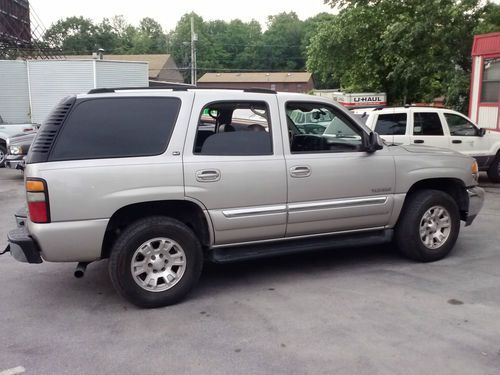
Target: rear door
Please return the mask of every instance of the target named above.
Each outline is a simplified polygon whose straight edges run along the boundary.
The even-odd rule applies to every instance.
[[[271,94],[267,95],[235,91],[234,92],[197,91],[184,150],[183,157],[186,198],[199,202],[206,208],[212,221],[215,245],[279,238],[284,237],[286,226],[286,173],[276,95]],[[206,134],[211,125],[213,130],[213,134]],[[212,118],[207,125],[207,115]]]
[[[401,144],[409,144],[409,137],[407,134],[408,115],[406,112],[398,110],[392,110],[391,113],[379,113],[375,120],[375,125],[374,130],[385,140],[390,143]]]
[[[413,144],[445,148],[449,147],[448,139],[449,135],[447,127],[443,127],[441,116],[435,111],[430,111],[424,108],[417,108],[411,110],[413,122],[413,126],[410,138],[410,143]]]

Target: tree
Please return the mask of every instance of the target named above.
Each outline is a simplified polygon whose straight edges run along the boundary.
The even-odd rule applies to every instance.
[[[342,8],[338,16],[330,24],[322,24],[317,35],[313,37],[308,49],[308,69],[317,72],[321,80],[331,79],[338,80],[345,90],[362,91],[382,90],[388,93],[390,101],[402,103],[417,101],[429,101],[439,96],[446,95],[448,105],[463,110],[464,99],[468,94],[468,80],[463,79],[469,75],[471,66],[470,53],[474,32],[485,12],[485,8],[479,0],[428,0],[424,1],[406,0],[329,0],[330,5]]]
[[[146,17],[141,20],[138,29],[132,37],[132,42],[133,46],[130,51],[135,54],[150,54],[165,53],[167,49],[167,37],[159,23],[152,18]]]
[[[63,50],[64,53],[69,55],[76,54],[87,54],[95,51],[97,42],[96,35],[96,28],[90,19],[86,19],[82,17],[69,17],[64,20],[60,20],[49,28],[44,35],[44,40],[53,45]]]
[[[305,54],[302,53],[301,48],[304,35],[304,25],[295,12],[288,13],[284,12],[277,15],[268,17],[268,28],[263,34],[261,43],[258,49],[259,57],[259,68],[266,70],[303,70],[305,67]]]

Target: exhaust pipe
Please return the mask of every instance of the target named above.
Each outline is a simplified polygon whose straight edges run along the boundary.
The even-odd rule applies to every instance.
[[[79,262],[76,267],[75,271],[74,272],[74,276],[77,278],[82,278],[85,274],[86,269],[89,262]]]

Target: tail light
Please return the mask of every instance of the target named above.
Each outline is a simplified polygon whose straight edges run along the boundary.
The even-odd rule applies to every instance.
[[[24,127],[23,132],[30,132],[34,130],[33,128],[25,128]]]
[[[35,223],[50,223],[50,212],[47,185],[44,179],[40,179],[26,178],[26,187],[28,208],[30,220]]]

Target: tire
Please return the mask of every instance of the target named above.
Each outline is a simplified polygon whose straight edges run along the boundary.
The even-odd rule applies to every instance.
[[[460,216],[458,206],[451,196],[441,191],[428,189],[417,191],[407,198],[409,200],[405,204],[397,225],[395,233],[395,241],[397,246],[402,254],[411,259],[422,262],[430,262],[439,260],[445,257],[452,249],[458,237],[460,229]]]
[[[498,155],[497,155],[487,171],[488,176],[491,182],[498,183],[500,183],[500,156]]]
[[[0,168],[1,168],[5,166],[5,161],[7,154],[7,150],[5,146],[4,145],[0,145]]]
[[[147,308],[161,307],[177,303],[183,299],[197,282],[201,274],[203,263],[203,255],[200,243],[193,231],[184,224],[174,219],[160,216],[155,216],[138,220],[125,229],[113,245],[109,261],[109,273],[113,285],[120,295],[136,306]]]

